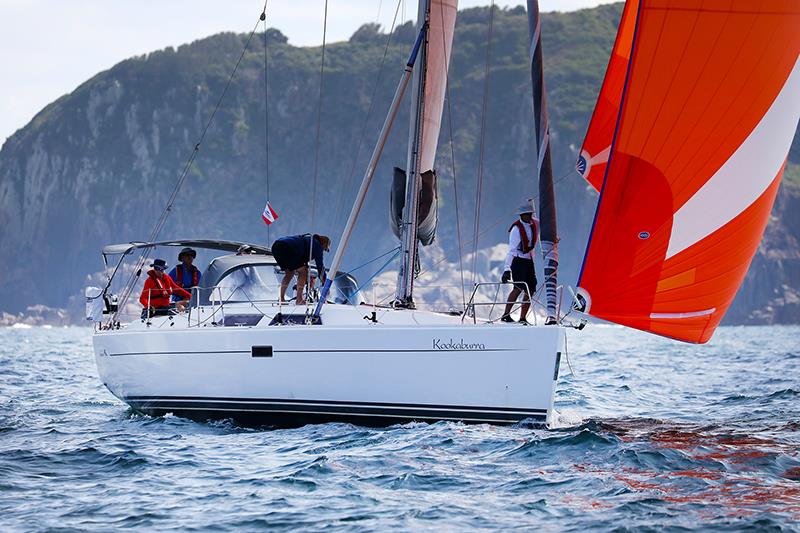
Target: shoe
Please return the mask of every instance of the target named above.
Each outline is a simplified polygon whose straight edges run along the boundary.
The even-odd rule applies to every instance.
[[[548,316],[544,324],[545,326],[552,325],[557,325],[558,322],[557,322],[556,318],[552,316]]]
[[[503,315],[500,320],[502,322],[508,323],[512,323],[515,322],[513,318],[509,315]]]
[[[521,318],[518,322],[519,324],[527,326],[531,324],[524,318]]]

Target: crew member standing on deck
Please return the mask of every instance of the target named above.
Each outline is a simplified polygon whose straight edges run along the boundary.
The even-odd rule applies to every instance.
[[[509,250],[506,258],[502,282],[507,284],[510,280],[515,284],[508,297],[506,306],[501,321],[506,322],[515,322],[511,316],[512,309],[521,293],[523,297],[519,323],[528,325],[526,318],[531,304],[531,295],[536,292],[537,284],[533,256],[538,234],[538,221],[534,216],[534,210],[532,200],[528,200],[518,208],[519,219],[513,223],[509,229]]]
[[[284,273],[280,288],[280,300],[285,301],[286,291],[290,282],[296,274],[298,278],[296,302],[297,305],[304,305],[306,301],[302,293],[308,278],[308,264],[311,259],[315,262],[318,276],[323,284],[326,278],[322,252],[330,251],[330,237],[314,234],[299,235],[282,237],[273,242],[272,253],[278,265]]]
[[[169,273],[170,278],[180,287],[190,291],[191,288],[200,286],[201,273],[197,267],[192,264],[196,257],[197,253],[193,248],[186,247],[181,250],[178,255],[179,264],[174,267]],[[177,301],[180,299],[177,295],[173,295],[173,301]]]

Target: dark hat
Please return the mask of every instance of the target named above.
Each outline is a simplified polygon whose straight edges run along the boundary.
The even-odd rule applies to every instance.
[[[155,259],[151,265],[150,266],[154,269],[159,271],[163,271],[167,269],[167,264],[165,260],[163,259]]]
[[[186,247],[181,250],[178,255],[178,261],[182,261],[182,256],[186,254],[190,255],[194,258],[196,258],[197,254],[197,252],[193,249],[189,247]]]

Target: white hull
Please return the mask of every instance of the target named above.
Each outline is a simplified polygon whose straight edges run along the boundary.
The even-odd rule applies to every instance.
[[[527,418],[543,424],[549,422],[563,341],[562,327],[462,324],[458,317],[415,311],[381,310],[377,325],[362,319],[372,308],[330,305],[325,308],[322,325],[270,326],[269,316],[253,327],[210,325],[189,327],[185,317],[176,317],[172,326],[167,318],[153,318],[151,327],[138,322],[119,330],[99,331],[94,335],[95,356],[100,378],[113,394],[136,409],[155,415],[170,413],[195,419],[232,418],[248,423],[290,426],[329,421],[349,421],[364,425],[384,425],[413,420],[457,420],[466,422],[515,423]],[[242,306],[241,313],[254,312],[251,306]],[[228,317],[236,310],[225,307]]]

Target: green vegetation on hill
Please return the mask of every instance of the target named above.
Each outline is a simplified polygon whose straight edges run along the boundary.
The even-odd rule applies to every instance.
[[[71,93],[48,105],[25,127],[9,138],[0,151],[0,247],[7,252],[0,256],[0,310],[16,311],[36,302],[59,307],[80,290],[88,273],[100,270],[99,249],[105,244],[146,238],[219,95],[248,36],[226,33],[124,61],[87,81]],[[319,82],[320,47],[292,47],[278,30],[269,29],[269,99],[265,99],[262,36],[257,35],[206,138],[162,237],[217,237],[267,243],[267,232],[259,216],[267,197],[265,110],[269,115],[269,199],[281,216],[270,236],[312,231],[338,235],[343,225],[416,32],[409,22],[394,30],[382,70],[381,64],[388,37],[371,23],[360,28],[347,42],[332,43],[326,52],[316,199],[312,199]],[[572,168],[602,80],[620,16],[621,3],[568,13],[546,13],[542,22],[559,213],[562,280],[574,283],[597,198]],[[479,247],[503,242],[515,204],[536,192],[528,54],[527,16],[523,8],[497,9],[491,61]],[[471,251],[484,79],[488,7],[460,11],[449,78],[450,114],[445,109],[437,168],[440,179],[440,229],[436,245],[452,262],[458,253],[453,184],[458,186],[464,252]],[[388,225],[388,191],[393,166],[405,166],[408,110],[404,105],[386,149],[344,266],[349,268],[396,246]],[[423,252],[423,267],[431,267],[434,254]],[[787,172],[787,180],[797,180],[796,165]],[[800,159],[796,142],[792,161]],[[454,158],[450,157],[451,128]]]

